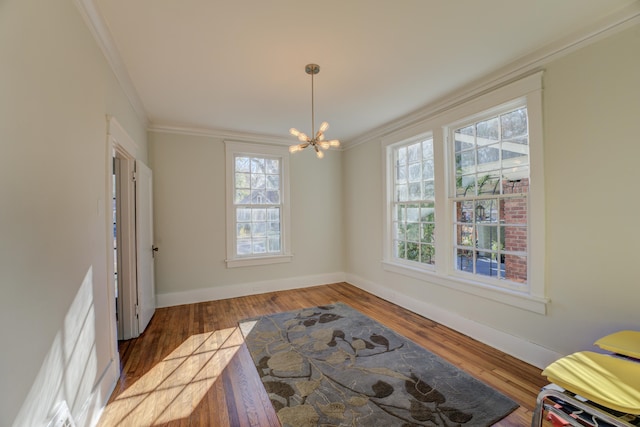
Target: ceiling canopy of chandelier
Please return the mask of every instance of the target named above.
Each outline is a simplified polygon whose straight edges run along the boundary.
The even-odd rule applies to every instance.
[[[341,143],[337,140],[325,140],[324,132],[328,129],[329,125],[326,121],[321,123],[320,127],[313,138],[310,137],[294,128],[290,128],[290,134],[298,138],[301,143],[288,147],[291,154],[302,150],[310,146],[315,150],[316,154],[319,159],[323,158],[324,154],[322,150],[326,150],[332,147],[339,147]],[[305,72],[311,75],[311,100],[312,122],[311,130],[313,135],[315,127],[314,100],[314,75],[319,73],[320,69],[319,65],[315,64],[307,64],[305,67]]]

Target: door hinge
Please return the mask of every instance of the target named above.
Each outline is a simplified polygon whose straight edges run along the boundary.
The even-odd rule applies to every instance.
[[[136,303],[135,308],[135,313],[137,319],[139,316],[139,307]]]
[[[137,176],[136,177],[136,173],[134,170],[132,173],[132,181],[135,182],[136,182]]]

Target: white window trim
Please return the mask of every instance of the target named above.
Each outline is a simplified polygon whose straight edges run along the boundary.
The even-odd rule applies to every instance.
[[[290,208],[289,153],[287,147],[228,140],[225,141],[226,193],[226,249],[227,257],[225,261],[228,268],[252,266],[291,262],[293,256],[291,252],[290,227],[291,223]],[[266,255],[236,256],[235,207],[233,202],[234,192],[234,157],[237,153],[256,156],[264,155],[280,158],[282,173],[282,189],[281,198],[282,202],[281,223],[281,244],[282,253],[278,255]]]
[[[382,163],[385,194],[383,198],[383,269],[393,272],[541,314],[546,314],[546,308],[549,301],[545,295],[545,215],[542,112],[542,71],[528,76],[423,119],[415,124],[393,133],[382,139]],[[510,104],[524,101],[527,106],[529,119],[530,157],[529,221],[528,292],[522,292],[492,285],[490,281],[472,280],[457,273],[452,249],[454,236],[450,231],[451,206],[448,189],[452,184],[446,169],[451,155],[447,142],[449,129],[453,124]],[[436,246],[435,266],[420,267],[400,262],[393,257],[392,246],[391,208],[394,194],[392,186],[393,146],[404,144],[426,136],[433,136],[434,142],[436,192],[435,196],[436,242],[445,242]]]

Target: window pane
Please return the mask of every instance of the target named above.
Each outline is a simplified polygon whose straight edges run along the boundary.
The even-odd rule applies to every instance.
[[[409,193],[409,200],[415,201],[421,199],[421,184],[418,182],[414,183],[410,183],[408,187]]]
[[[527,224],[527,199],[524,197],[515,197],[513,198],[508,198],[503,201],[502,209],[503,213],[502,213],[504,222],[508,224]]]
[[[423,162],[422,171],[422,179],[433,179],[434,177],[434,164],[433,159],[428,159]]]
[[[399,165],[396,169],[396,179],[398,182],[402,182],[406,181],[407,177],[407,170],[406,165]]]
[[[406,259],[410,261],[418,261],[420,260],[419,253],[419,244],[410,242],[408,242],[406,246]]]
[[[466,151],[460,153],[456,155],[456,171],[457,175],[460,175],[468,173],[475,172],[475,163],[476,165],[475,152],[473,151]]]
[[[517,252],[521,252],[525,253],[527,249],[527,228],[522,226],[504,226],[503,229],[504,239],[503,246],[506,251]]]
[[[271,253],[279,253],[280,251],[280,236],[278,235],[279,236],[270,237],[267,242],[268,242],[268,252]]]
[[[501,116],[502,136],[503,140],[512,140],[521,143],[528,144],[528,138],[524,138],[528,133],[527,108],[521,108]]]
[[[259,173],[264,174],[265,172],[265,165],[266,159],[262,158],[251,158],[251,172],[254,173]]]
[[[433,181],[425,181],[423,184],[423,199],[431,199],[435,198],[435,185]]]
[[[267,220],[272,221],[279,221],[280,219],[280,209],[278,208],[271,208],[267,209]]]
[[[486,276],[498,278],[504,278],[504,264],[499,263],[495,259],[488,257],[478,257],[476,260],[476,274]]]
[[[236,238],[239,239],[247,238],[251,236],[251,224],[247,223],[243,223],[241,224],[237,224],[237,231]]]
[[[423,263],[430,264],[434,264],[435,262],[435,248],[433,245],[429,244],[424,244],[420,245],[420,247],[421,252],[420,257],[421,257],[420,261]]]
[[[260,237],[265,237],[266,235],[266,223],[264,222],[256,222],[258,223],[253,223],[252,228],[252,236],[253,238]]]
[[[246,173],[236,173],[235,176],[235,188],[239,189],[242,188],[250,188],[250,174]]]
[[[509,255],[508,254],[504,256],[505,276],[506,279],[514,282],[521,283],[527,283],[527,259],[525,256]]]
[[[399,201],[407,201],[409,200],[408,191],[408,187],[406,184],[396,185],[396,200]]]
[[[413,182],[420,181],[422,177],[421,171],[421,167],[420,163],[411,163],[413,164],[409,164],[409,174],[408,178],[409,182]]]
[[[236,157],[235,162],[235,171],[238,172],[249,172],[250,170],[250,166],[249,168],[250,161],[248,157]]]
[[[478,148],[477,156],[478,166],[479,171],[485,170],[498,169],[499,168],[500,154],[499,144],[493,144]]]
[[[252,251],[255,255],[256,254],[266,253],[266,239],[253,239],[252,242]]]
[[[266,220],[266,209],[259,209],[256,208],[252,209],[252,221],[255,222],[261,222]]]
[[[464,128],[459,129],[454,132],[455,142],[455,149],[456,153],[464,150],[468,150],[474,147],[475,143],[474,132],[473,126],[469,126]]]
[[[422,146],[423,152],[422,151],[423,160],[432,159],[433,159],[433,139],[431,138],[422,142]]]
[[[475,247],[475,239],[473,235],[473,226],[469,225],[457,225],[457,234],[456,244],[459,246],[464,246]]]
[[[410,222],[418,222],[419,220],[419,205],[415,205],[411,204],[413,205],[408,205],[406,211],[407,217],[407,221]]]
[[[483,225],[477,225],[477,234],[476,247],[479,249],[487,249],[491,250],[497,243],[499,238],[498,233],[498,227],[491,225]],[[489,253],[481,253],[481,256],[489,256]]]
[[[408,145],[407,151],[408,149],[408,162],[411,163],[419,161],[421,157],[421,145],[422,144],[418,143],[417,144],[413,144],[409,146]]]
[[[252,189],[264,189],[266,185],[266,182],[265,175],[259,174],[252,174],[251,177],[251,185]]]
[[[280,187],[280,176],[278,175],[267,175],[266,178],[266,187],[268,190],[279,189]]]
[[[473,251],[464,249],[457,249],[456,254],[457,255],[456,268],[459,270],[472,273],[474,271],[473,262]]]
[[[407,163],[407,151],[406,147],[402,147],[397,149],[397,163],[399,166],[404,165]]]
[[[464,197],[471,196],[475,195],[475,175],[467,175],[463,176],[458,176],[456,180],[456,195]]]
[[[456,214],[456,218],[458,222],[469,223],[473,221],[474,215],[474,203],[471,201],[464,201],[462,202],[458,202],[455,204]]]
[[[421,229],[421,241],[427,243],[433,243],[434,241],[434,233],[435,225],[432,223],[423,223]]]
[[[521,167],[514,167],[507,169],[503,169],[503,181],[505,182],[503,185],[503,192],[507,193],[520,192],[528,192],[528,188],[529,166],[523,166]],[[521,183],[526,185],[526,188],[521,187],[514,191],[513,192],[513,187],[520,187],[519,181],[524,181]],[[509,187],[511,187],[512,191],[508,191]]]
[[[478,179],[478,194],[499,194],[500,192],[499,183],[500,185],[500,176],[499,172],[494,172],[488,173],[481,175]]]
[[[403,259],[406,259],[406,249],[405,242],[401,240],[394,240],[393,244],[395,257]]]
[[[238,239],[237,242],[237,254],[240,255],[247,255],[251,254],[251,240],[249,239]]]
[[[239,204],[246,204],[250,203],[250,190],[246,189],[247,190],[242,189],[244,190],[235,190],[234,203]]]
[[[476,126],[477,144],[480,146],[485,145],[489,143],[494,142],[499,140],[500,133],[499,128],[499,122],[497,117],[482,121],[478,122]]]
[[[268,174],[272,174],[279,175],[280,173],[280,161],[277,159],[266,159],[266,173]]]
[[[237,208],[236,211],[236,220],[239,222],[247,222],[251,220],[251,209],[245,208]]]
[[[278,222],[268,222],[268,228],[267,233],[272,236],[277,235],[279,236],[280,232],[280,223]]]

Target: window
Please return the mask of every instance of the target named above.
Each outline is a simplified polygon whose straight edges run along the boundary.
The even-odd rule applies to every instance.
[[[435,249],[434,240],[435,222],[434,218],[435,212],[433,138],[427,138],[398,146],[393,148],[394,166],[393,237],[394,258],[401,260],[426,264],[435,264]]]
[[[388,135],[382,141],[386,182],[383,268],[390,271],[545,314],[547,300],[544,295],[544,186],[542,146],[542,73],[537,73],[461,103],[454,100],[450,108],[441,108],[433,115]]]
[[[491,114],[486,117],[452,127],[449,141],[453,141],[450,169],[455,173],[455,187],[451,199],[454,215],[453,228],[456,269],[463,272],[502,280],[501,285],[518,288],[527,283],[528,248],[527,239],[529,176],[529,152],[528,117],[526,105],[498,114]]]
[[[290,261],[288,233],[289,204],[288,175],[288,152],[286,148],[247,143],[226,141],[227,187],[227,267],[265,264]]]

